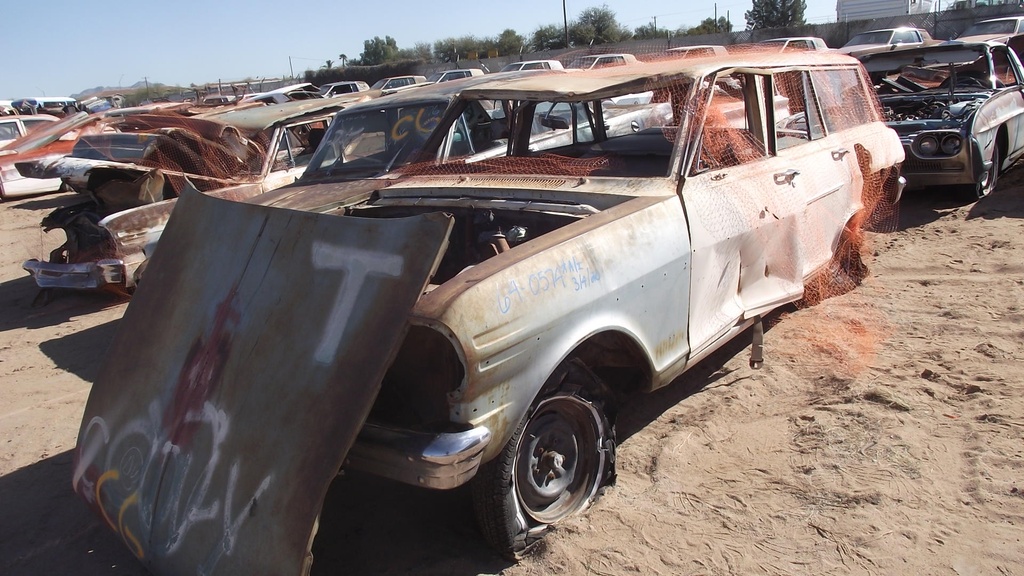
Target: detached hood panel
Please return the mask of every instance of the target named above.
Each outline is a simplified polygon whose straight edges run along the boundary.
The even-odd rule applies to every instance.
[[[381,380],[407,330],[407,317],[442,255],[453,220],[441,213],[400,219],[364,219],[313,214],[230,202],[187,190],[180,198],[142,283],[126,313],[88,401],[75,453],[74,489],[154,574],[305,574],[311,565],[310,546],[322,500],[375,400]]]
[[[88,176],[93,170],[102,168],[122,170],[142,174],[150,172],[153,168],[130,163],[80,158],[66,156],[60,158],[35,161],[31,162],[20,162],[16,164],[17,169],[24,177],[33,178],[60,178],[71,181],[80,182],[87,181]]]

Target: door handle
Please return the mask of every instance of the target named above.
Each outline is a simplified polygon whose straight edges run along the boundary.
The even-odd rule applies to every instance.
[[[831,155],[834,160],[839,161],[843,159],[849,152],[849,150],[844,148],[839,148],[841,149],[831,151]]]
[[[795,186],[793,181],[796,176],[800,174],[800,172],[794,169],[790,169],[783,172],[774,174],[774,180],[775,184],[779,185],[788,184]]]

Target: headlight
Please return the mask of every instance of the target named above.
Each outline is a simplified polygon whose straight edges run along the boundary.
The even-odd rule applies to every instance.
[[[937,138],[930,135],[928,135],[921,138],[918,143],[919,150],[923,155],[930,156],[934,155],[939,150],[939,142]]]
[[[944,137],[941,142],[941,149],[944,154],[952,156],[958,154],[962,147],[962,140],[960,136],[955,134],[951,134]]]

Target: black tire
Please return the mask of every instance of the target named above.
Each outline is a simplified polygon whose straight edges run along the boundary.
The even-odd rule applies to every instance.
[[[982,181],[969,185],[963,187],[961,194],[966,201],[974,201],[986,197],[995,189],[1000,172],[1001,152],[998,142],[993,144],[993,150],[991,158],[992,164],[990,168],[986,172]]]
[[[482,465],[471,483],[473,504],[484,539],[506,558],[516,558],[542,537],[550,526],[585,509],[598,496],[600,488],[614,480],[614,432],[602,404],[593,398],[603,389],[593,374],[581,366],[573,366],[551,377],[561,383],[552,391],[541,393],[497,457]]]

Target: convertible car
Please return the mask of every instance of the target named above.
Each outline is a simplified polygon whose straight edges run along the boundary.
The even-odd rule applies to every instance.
[[[860,57],[874,84],[887,124],[898,132],[907,156],[902,168],[908,189],[938,186],[955,186],[967,200],[974,200],[987,195],[993,190],[1000,174],[1024,153],[1024,73],[1016,53],[1004,44],[947,42],[941,45],[893,50]]]

